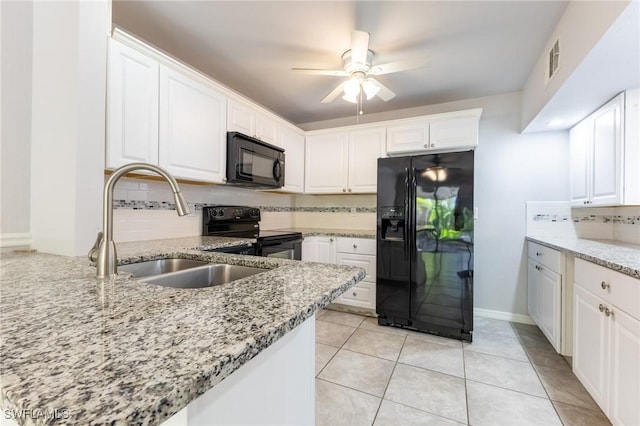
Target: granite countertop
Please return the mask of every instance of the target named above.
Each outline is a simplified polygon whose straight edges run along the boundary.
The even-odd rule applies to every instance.
[[[148,284],[125,275],[101,284],[95,279],[95,269],[85,257],[67,257],[43,254],[8,253],[0,256],[0,375],[3,409],[57,410],[62,417],[57,421],[67,424],[159,424],[218,383],[260,352],[325,306],[365,276],[361,268],[271,258],[204,252],[198,250],[252,241],[228,238],[195,237],[120,244],[117,251],[123,263],[158,258],[177,257],[268,268],[267,272],[219,286],[199,289],[179,289]],[[49,424],[51,418],[21,419],[26,424]]]
[[[284,229],[279,229],[276,231],[301,232],[304,237],[319,236],[351,237],[354,238],[365,238],[376,239],[376,230],[365,230],[343,229],[319,228],[288,228]]]
[[[635,278],[640,279],[640,245],[612,240],[598,240],[575,238],[555,237],[526,236],[528,240],[562,251],[569,252],[577,257],[617,271]]]

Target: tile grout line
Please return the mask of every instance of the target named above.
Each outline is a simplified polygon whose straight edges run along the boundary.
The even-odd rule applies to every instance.
[[[407,339],[407,338],[406,334],[403,339],[403,342],[399,352],[394,363],[394,365],[384,390],[377,410],[376,411],[372,424],[375,423],[376,420],[383,401],[385,400],[385,396],[394,373],[396,368],[398,364],[399,359]]]

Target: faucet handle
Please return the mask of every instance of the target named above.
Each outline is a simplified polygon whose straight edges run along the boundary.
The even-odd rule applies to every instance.
[[[101,241],[102,243],[103,237],[103,232],[101,231],[99,232],[98,232],[96,240],[93,246],[90,250],[88,254],[88,257],[91,262],[96,262],[97,260],[97,254]]]

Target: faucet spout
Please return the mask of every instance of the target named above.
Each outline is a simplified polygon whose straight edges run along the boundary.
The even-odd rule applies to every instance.
[[[157,166],[146,163],[130,163],[119,168],[114,171],[105,184],[103,195],[103,231],[99,233],[96,243],[89,253],[89,258],[96,261],[97,273],[97,278],[111,278],[117,274],[117,261],[116,248],[113,239],[113,193],[115,185],[120,178],[128,173],[138,170],[144,170],[153,172],[164,178],[170,184],[174,197],[177,213],[180,217],[189,214],[190,210],[187,203],[182,195],[178,184],[174,178],[165,170]]]

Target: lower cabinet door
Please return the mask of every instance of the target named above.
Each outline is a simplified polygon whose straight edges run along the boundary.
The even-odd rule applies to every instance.
[[[609,408],[608,417],[614,425],[640,425],[640,321],[613,307],[613,314],[609,318],[611,326],[608,350],[610,354],[610,360],[609,379],[610,383],[609,392]]]
[[[605,413],[608,412],[607,402],[608,398],[607,389],[608,374],[607,369],[607,354],[608,350],[607,343],[609,320],[599,309],[600,304],[605,305],[603,301],[576,284],[574,288],[574,311],[573,372]]]
[[[376,303],[375,302],[375,283],[362,281],[348,290],[334,302],[338,303],[362,308],[375,310]]]
[[[540,266],[538,271],[537,288],[538,295],[537,308],[537,321],[540,328],[557,352],[560,352],[561,334],[561,276],[545,267]]]

